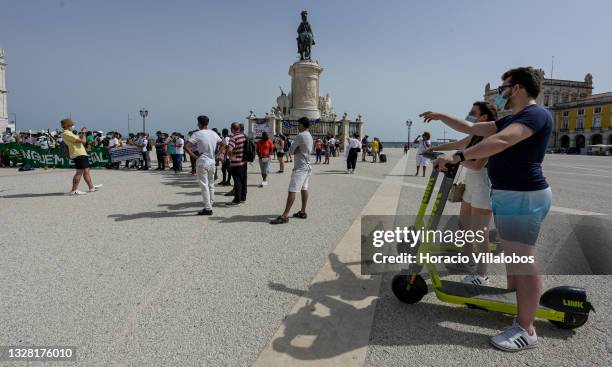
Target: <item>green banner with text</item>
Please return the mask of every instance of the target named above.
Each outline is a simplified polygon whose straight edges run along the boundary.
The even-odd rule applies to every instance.
[[[12,161],[21,164],[28,165],[32,167],[65,168],[74,168],[74,161],[61,157],[59,148],[44,149],[28,144],[6,143],[0,145],[0,151]],[[105,167],[111,163],[110,157],[106,149],[101,147],[97,147],[88,151],[90,167]]]

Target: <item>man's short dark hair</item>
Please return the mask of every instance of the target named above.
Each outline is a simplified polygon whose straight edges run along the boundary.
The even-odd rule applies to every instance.
[[[481,115],[485,114],[489,117],[487,121],[496,121],[498,118],[497,107],[494,105],[488,102],[482,101],[477,101],[473,103],[473,105],[478,107]]]
[[[231,127],[231,130],[239,130],[241,124],[237,122],[233,122],[230,127]]]
[[[225,137],[229,135],[229,132],[227,128],[223,128],[222,131],[222,136]]]
[[[204,115],[201,115],[197,117],[198,124],[202,126],[207,127],[209,123],[209,119],[208,117]]]
[[[298,121],[299,125],[300,123],[304,128],[308,129],[310,125],[310,120],[308,118],[304,117],[300,118]]]
[[[509,70],[502,75],[502,81],[508,78],[511,78],[511,83],[521,85],[526,91],[528,95],[532,98],[537,98],[540,92],[541,88],[542,76],[542,72],[531,67],[520,67],[513,69]]]

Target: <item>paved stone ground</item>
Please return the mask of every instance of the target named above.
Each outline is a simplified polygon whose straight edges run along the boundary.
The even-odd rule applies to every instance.
[[[166,173],[94,170],[94,181],[105,184],[101,191],[81,197],[65,197],[72,172],[63,169],[20,173],[12,169],[0,169],[0,216],[4,233],[0,239],[0,345],[77,345],[79,365],[170,365],[251,366],[286,318],[315,275],[402,155],[400,150],[388,149],[388,164],[358,163],[357,175],[345,175],[342,159],[335,158],[330,166],[314,166],[308,220],[291,220],[288,225],[275,227],[266,224],[283,209],[289,175],[271,175],[271,185],[262,189],[255,187],[261,180],[254,167],[249,175],[249,203],[235,209],[215,206],[212,218],[194,216],[201,207],[199,188],[191,176]],[[389,279],[383,277],[376,305],[365,364],[369,366],[448,365],[471,363],[478,365],[606,365],[610,360],[610,293],[612,277],[596,276],[546,277],[547,287],[566,283],[587,287],[597,312],[585,326],[574,331],[561,331],[542,321],[537,325],[542,347],[523,354],[500,353],[489,348],[487,338],[511,321],[508,317],[441,304],[430,293],[418,306],[401,305],[389,291]],[[545,167],[559,210],[612,214],[612,159],[603,157],[547,156]],[[419,177],[404,176],[397,214],[414,214],[425,180]],[[221,195],[216,195],[217,203],[228,201]],[[409,159],[407,173],[414,169]],[[306,335],[311,325],[304,325]]]

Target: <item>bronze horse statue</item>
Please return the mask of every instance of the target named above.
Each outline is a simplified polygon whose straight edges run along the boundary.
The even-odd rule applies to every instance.
[[[298,35],[297,39],[298,52],[300,55],[300,60],[311,60],[311,46],[315,44],[313,33],[311,27],[307,20],[307,11],[302,11],[301,14],[302,21],[297,30]]]

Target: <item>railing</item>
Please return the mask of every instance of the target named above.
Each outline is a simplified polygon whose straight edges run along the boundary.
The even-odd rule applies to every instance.
[[[569,132],[569,128],[562,128],[558,130],[560,131],[558,132]]]

